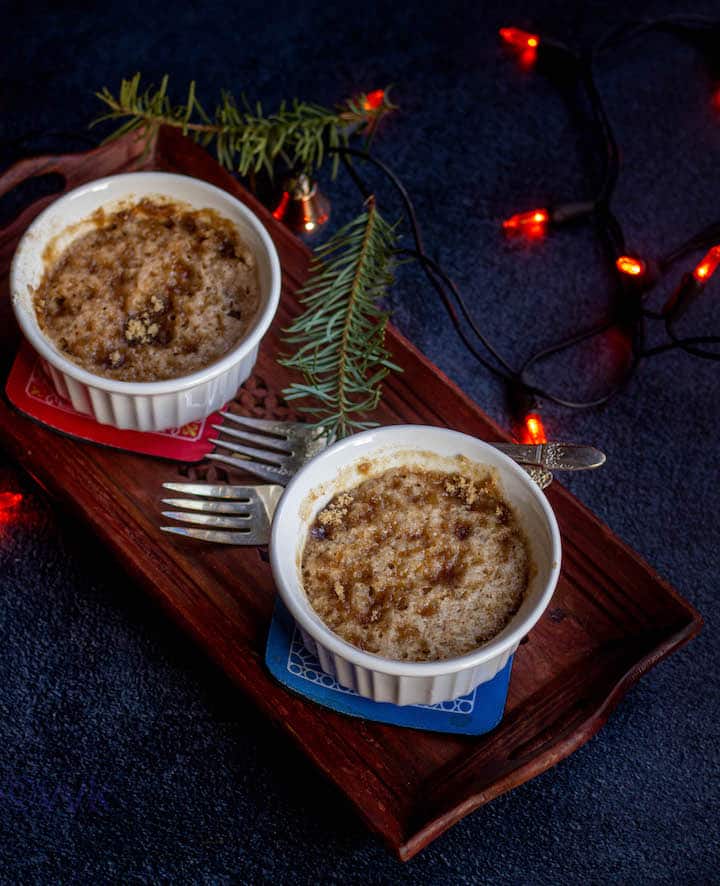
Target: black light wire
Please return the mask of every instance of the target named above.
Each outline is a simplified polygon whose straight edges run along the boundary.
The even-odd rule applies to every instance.
[[[699,15],[671,14],[657,19],[645,19],[626,23],[610,32],[600,40],[596,47],[596,54],[601,54],[623,43],[652,31],[663,31],[668,33],[694,36],[698,33],[717,31],[720,27],[720,22],[711,18]]]
[[[371,163],[387,177],[400,196],[411,228],[415,249],[400,249],[397,253],[416,260],[440,298],[462,343],[481,365],[508,384],[521,387],[526,393],[572,409],[594,408],[605,404],[627,386],[642,360],[677,349],[706,359],[720,360],[720,353],[697,347],[702,344],[718,344],[720,340],[718,336],[698,336],[680,337],[674,331],[672,313],[655,312],[640,305],[634,316],[623,309],[617,309],[605,320],[536,352],[526,359],[519,370],[514,370],[479,329],[457,286],[440,264],[429,256],[425,250],[414,206],[405,186],[386,164],[363,151],[341,147],[340,152],[346,167],[365,197],[370,193],[347,156],[353,156]],[[577,64],[579,78],[589,102],[592,118],[604,146],[604,168],[593,210],[598,228],[606,243],[613,260],[626,252],[623,229],[609,206],[620,172],[619,148],[593,75],[593,61],[602,52],[625,39],[630,39],[650,30],[720,30],[720,24],[707,19],[669,16],[662,20],[641,22],[618,29],[596,47],[594,52],[585,57],[576,56],[569,48],[557,43],[551,44],[554,50],[567,53]],[[620,379],[602,396],[582,401],[569,400],[544,389],[528,379],[529,368],[614,327],[622,329],[630,340],[630,361]],[[691,252],[715,244],[720,238],[720,222],[708,226],[658,261],[658,270],[662,276],[674,262]],[[644,323],[645,318],[664,320],[669,342],[648,348],[644,347]],[[453,298],[464,320],[485,349],[500,365],[501,369],[488,361],[471,342],[462,326]],[[618,295],[640,300],[646,293],[632,292],[618,282]]]
[[[449,276],[426,253],[415,208],[407,190],[397,175],[383,162],[364,151],[347,147],[334,149],[342,156],[350,156],[369,162],[384,174],[393,185],[400,197],[409,222],[415,247],[412,254],[419,262],[428,280],[439,295],[457,330],[461,330],[456,312],[442,285],[441,280],[450,281]],[[479,330],[457,287],[452,283],[451,288],[463,315],[485,348],[503,368],[504,372],[485,359],[473,346],[468,344],[467,336],[462,332],[463,341],[482,365],[491,372],[507,381],[517,375],[510,365]],[[367,197],[369,191],[363,183],[360,191]],[[353,178],[357,185],[359,179],[358,172],[354,169]]]
[[[678,336],[674,329],[673,320],[675,314],[671,311],[665,315],[665,329],[673,345],[694,356],[715,361],[720,361],[720,351],[712,351],[695,346],[699,343],[710,344],[720,344],[720,337],[716,336],[709,336],[690,338]]]
[[[575,60],[579,71],[579,78],[590,104],[592,116],[604,146],[604,168],[598,193],[594,202],[596,221],[605,240],[614,263],[615,258],[625,252],[625,241],[621,226],[610,208],[610,201],[618,179],[620,166],[618,146],[609,120],[594,80],[592,68],[593,57],[576,57],[568,47],[554,43],[552,49],[567,54]],[[628,384],[639,363],[639,359],[634,346],[639,333],[637,323],[631,333],[631,361],[619,381],[602,396],[582,401],[569,400],[547,392],[529,382],[527,375],[531,367],[596,336],[603,334],[617,325],[616,318],[612,317],[538,351],[527,358],[520,368],[518,375],[522,386],[530,392],[565,408],[576,409],[596,408],[607,403]]]
[[[415,246],[414,250],[400,249],[397,253],[417,260],[429,281],[439,295],[455,329],[468,350],[484,368],[510,385],[520,387],[531,396],[541,398],[567,408],[578,409],[595,407],[604,404],[629,381],[626,377],[602,397],[586,401],[569,400],[522,379],[521,374],[508,363],[479,329],[457,286],[441,265],[426,253],[415,209],[407,190],[397,175],[379,159],[360,150],[349,148],[336,148],[343,157],[349,155],[371,163],[389,179],[401,197],[410,225]],[[526,363],[537,362],[554,353],[567,348],[608,329],[614,324],[611,320],[578,334],[531,357]],[[472,343],[460,323],[456,309],[444,286],[449,289],[457,304],[463,317],[485,348],[501,364],[503,370],[488,362]],[[370,191],[363,182],[360,191],[366,198]],[[357,183],[359,177],[355,169],[353,179]]]
[[[626,386],[640,361],[635,354],[622,378],[603,396],[581,401],[567,399],[543,388],[528,380],[527,373],[530,367],[581,342],[603,333],[615,325],[614,320],[606,320],[530,356],[517,371],[511,366],[481,332],[457,287],[447,273],[425,251],[415,209],[408,192],[398,177],[386,164],[365,152],[349,148],[340,149],[342,156],[351,155],[370,162],[388,178],[401,197],[410,225],[416,250],[400,250],[404,254],[413,257],[420,263],[427,278],[440,297],[453,325],[466,347],[481,364],[509,384],[520,388],[532,397],[539,397],[566,408],[576,409],[595,408],[606,403]],[[602,184],[595,202],[597,213],[602,219],[607,241],[617,255],[624,246],[624,239],[619,224],[609,209],[609,200],[619,174],[619,151],[592,76],[590,59],[581,61],[582,80],[588,94],[595,122],[603,137],[605,145],[605,165]],[[442,282],[450,289],[465,320],[484,347],[504,369],[504,373],[485,360],[471,343],[461,326],[448,294],[443,290]],[[366,196],[369,190],[362,184],[361,191]],[[562,47],[563,51],[575,58],[569,49]],[[352,175],[357,185],[357,172],[353,169]]]
[[[619,152],[611,125],[592,74],[592,59],[611,47],[648,31],[659,30],[677,34],[695,36],[699,33],[715,33],[720,41],[720,22],[701,16],[671,16],[656,20],[647,20],[622,26],[601,41],[587,62],[580,61],[583,82],[596,120],[600,127],[606,150],[606,165],[604,181],[594,210],[603,234],[611,246],[614,259],[625,252],[625,241],[621,226],[610,209],[609,202],[619,174]],[[719,344],[719,336],[700,336],[680,337],[673,330],[674,314],[654,311],[641,307],[631,330],[634,343],[632,362],[625,379],[615,388],[615,393],[623,388],[642,359],[679,348],[698,357],[714,360],[720,359],[719,352],[697,348],[698,344]],[[720,222],[708,226],[659,261],[658,270],[662,276],[674,262],[691,252],[717,244],[720,239]],[[539,352],[528,359],[521,372],[533,364],[610,328],[616,323],[611,320]],[[647,349],[643,347],[644,333],[641,318],[659,319],[664,321],[670,342]],[[558,43],[550,42],[551,49],[560,50],[572,55],[572,50]],[[588,401],[586,405],[597,405],[597,402]],[[622,312],[618,319],[623,320]]]
[[[704,16],[677,14],[653,20],[644,20],[624,25],[611,32],[596,46],[596,55],[648,32],[658,31],[697,39],[698,35],[712,34],[720,45],[720,22]],[[642,307],[641,312],[645,318],[663,321],[670,342],[643,350],[639,357],[650,357],[679,348],[697,357],[716,361],[720,360],[720,352],[697,348],[698,344],[720,344],[720,336],[679,336],[673,328],[678,314],[672,310],[655,311]],[[720,222],[708,226],[659,260],[657,265],[661,277],[676,261],[695,251],[709,248],[720,241]],[[720,58],[720,50],[716,50],[716,57]]]

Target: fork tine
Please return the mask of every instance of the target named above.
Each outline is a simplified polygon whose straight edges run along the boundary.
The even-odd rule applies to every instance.
[[[220,516],[201,513],[191,513],[175,511],[163,511],[162,516],[182,522],[187,522],[212,527],[231,529],[242,529],[253,519],[253,515],[237,516]]]
[[[220,413],[226,420],[240,425],[258,430],[263,431],[269,434],[276,434],[282,437],[286,437],[289,429],[297,426],[302,423],[292,422],[279,422],[242,416],[226,411]]]
[[[239,532],[219,531],[196,529],[180,526],[160,526],[162,531],[202,541],[240,546],[251,546],[267,544],[269,540],[269,532],[260,533],[255,531]]]
[[[183,508],[188,510],[201,511],[205,513],[238,514],[243,514],[250,515],[257,510],[257,502],[242,502],[222,500],[215,500],[207,501],[200,499],[174,498],[164,498],[161,502],[172,507]]]
[[[259,462],[240,459],[216,453],[209,453],[206,458],[228,464],[259,477],[273,484],[286,485],[289,478],[289,474],[285,468],[273,466]]]
[[[271,447],[291,454],[293,450],[293,445],[289,440],[272,437],[265,435],[254,434],[244,431],[240,431],[221,425],[214,424],[212,427],[227,435],[240,440],[251,443],[257,443],[263,446]]]
[[[285,465],[287,462],[287,455],[267,450],[263,450],[252,447],[246,446],[217,438],[212,441],[215,446],[225,448],[238,453],[256,458],[270,464],[279,465]]]
[[[214,498],[230,499],[249,502],[255,500],[257,496],[254,486],[241,486],[222,484],[190,483],[183,483],[167,482],[162,484],[163,488],[177,492]]]

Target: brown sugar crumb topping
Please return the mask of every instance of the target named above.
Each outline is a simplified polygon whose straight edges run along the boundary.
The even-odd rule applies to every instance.
[[[160,326],[156,319],[148,312],[144,312],[139,315],[128,319],[125,326],[125,337],[128,343],[133,344],[146,344],[155,340],[160,331]]]
[[[116,368],[120,366],[124,360],[124,354],[119,350],[114,350],[108,357],[108,363],[112,368]]]
[[[256,260],[232,223],[212,210],[196,210],[177,202],[148,197],[110,213],[99,209],[91,218],[92,229],[76,237],[61,253],[55,254],[52,245],[45,251],[46,270],[33,298],[39,327],[72,361],[95,374],[126,381],[153,381],[184,376],[206,367],[224,355],[245,336],[259,308],[260,294]]]
[[[314,610],[333,631],[362,649],[400,660],[438,660],[466,653],[492,638],[503,628],[522,602],[529,581],[530,561],[526,539],[489,469],[448,474],[416,467],[392,468],[335,497],[319,514],[309,532],[302,559],[303,587]]]
[[[343,493],[338,496],[318,515],[317,520],[321,527],[325,529],[341,526],[344,518],[347,515],[349,506],[354,498],[349,493]]]
[[[445,492],[449,495],[458,497],[470,506],[474,503],[478,496],[478,492],[475,481],[459,474],[453,474],[445,480],[443,485]]]

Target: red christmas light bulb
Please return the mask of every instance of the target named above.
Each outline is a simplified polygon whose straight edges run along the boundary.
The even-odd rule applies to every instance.
[[[503,223],[503,227],[506,233],[512,236],[521,234],[530,238],[538,238],[544,236],[546,232],[549,219],[549,212],[545,209],[537,209],[531,211],[514,215],[507,219]]]
[[[716,270],[720,264],[720,245],[716,245],[710,249],[703,259],[693,271],[693,275],[696,281],[703,284],[709,279]]]
[[[521,51],[538,49],[540,41],[538,36],[524,30],[512,27],[502,27],[499,32],[502,39],[509,45],[515,49]]]
[[[377,89],[366,94],[363,104],[363,109],[370,111],[378,110],[384,104],[385,93],[383,89]]]
[[[21,493],[9,492],[0,492],[0,526],[6,525],[12,521],[14,509],[21,503],[23,496]]]
[[[535,65],[537,58],[537,50],[533,48],[528,48],[518,53],[518,62],[521,69],[525,71],[530,71]]]
[[[548,441],[542,421],[538,413],[532,412],[526,415],[525,420],[525,442],[533,444],[542,444]]]
[[[21,502],[23,497],[21,493],[4,492],[0,492],[0,514],[9,511],[15,507]]]
[[[641,260],[630,256],[622,255],[616,261],[616,267],[620,272],[629,276],[636,277],[644,275],[646,270],[646,264]]]

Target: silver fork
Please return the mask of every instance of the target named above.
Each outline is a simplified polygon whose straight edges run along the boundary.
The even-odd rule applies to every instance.
[[[214,445],[246,457],[240,458],[226,454],[212,453],[207,457],[252,473],[264,480],[284,486],[305,462],[329,445],[328,435],[311,426],[298,422],[278,422],[244,417],[228,412],[222,412],[226,422],[239,426],[240,430],[226,425],[212,425],[230,439],[216,438]],[[606,460],[604,453],[593,447],[573,443],[551,442],[545,444],[531,445],[512,443],[494,442],[490,444],[525,467],[532,466],[531,476],[544,488],[552,478],[551,470],[585,470],[600,467]]]
[[[208,458],[242,469],[274,484],[286,485],[294,474],[312,457],[327,447],[329,441],[326,433],[300,422],[284,422],[244,417],[228,412],[221,412],[226,424],[212,426],[230,439],[217,438],[213,443],[217,447],[245,457],[212,452]],[[237,424],[238,428],[228,426]]]
[[[162,485],[164,489],[197,497],[193,498],[163,498],[161,503],[177,508],[186,509],[182,511],[162,511],[163,516],[170,519],[206,527],[201,529],[177,525],[161,526],[162,531],[202,541],[245,546],[254,546],[268,544],[270,537],[270,528],[276,506],[284,490],[282,486],[276,484],[268,485],[242,486],[223,484],[185,483],[167,482]],[[544,490],[552,481],[552,473],[542,468],[530,465],[524,467],[532,479]]]
[[[162,511],[163,516],[173,520],[182,521],[208,528],[197,529],[174,525],[159,527],[163,531],[203,541],[237,545],[263,545],[269,542],[271,521],[278,501],[282,495],[283,487],[278,485],[238,486],[223,484],[185,483],[168,482],[162,485],[165,489],[186,494],[197,498],[163,498],[162,503],[186,511]]]
[[[174,525],[159,527],[162,531],[202,541],[243,546],[263,545],[269,543],[272,518],[277,504],[283,492],[283,487],[278,485],[237,486],[224,484],[185,483],[168,482],[163,484],[164,489],[197,497],[191,498],[162,498],[163,504],[186,510],[180,511],[162,511],[163,517],[208,528],[198,528]],[[552,480],[552,473],[536,466],[525,466],[525,470],[541,488],[546,488]]]
[[[297,422],[277,422],[240,416],[223,411],[224,420],[240,428],[217,425],[213,426],[231,439],[216,439],[215,445],[245,457],[242,458],[213,452],[207,457],[241,469],[270,481],[271,485],[244,486],[197,483],[163,483],[164,489],[187,494],[196,498],[164,498],[162,503],[185,510],[162,511],[164,517],[206,528],[198,528],[174,525],[160,527],[163,531],[204,541],[238,545],[262,545],[268,543],[273,514],[284,487],[293,475],[311,458],[328,446],[328,436],[305,424]],[[592,447],[561,443],[551,443],[534,446],[499,443],[493,445],[515,459],[542,489],[550,485],[553,478],[550,468],[557,470],[576,470],[598,467],[605,462],[605,454]]]

